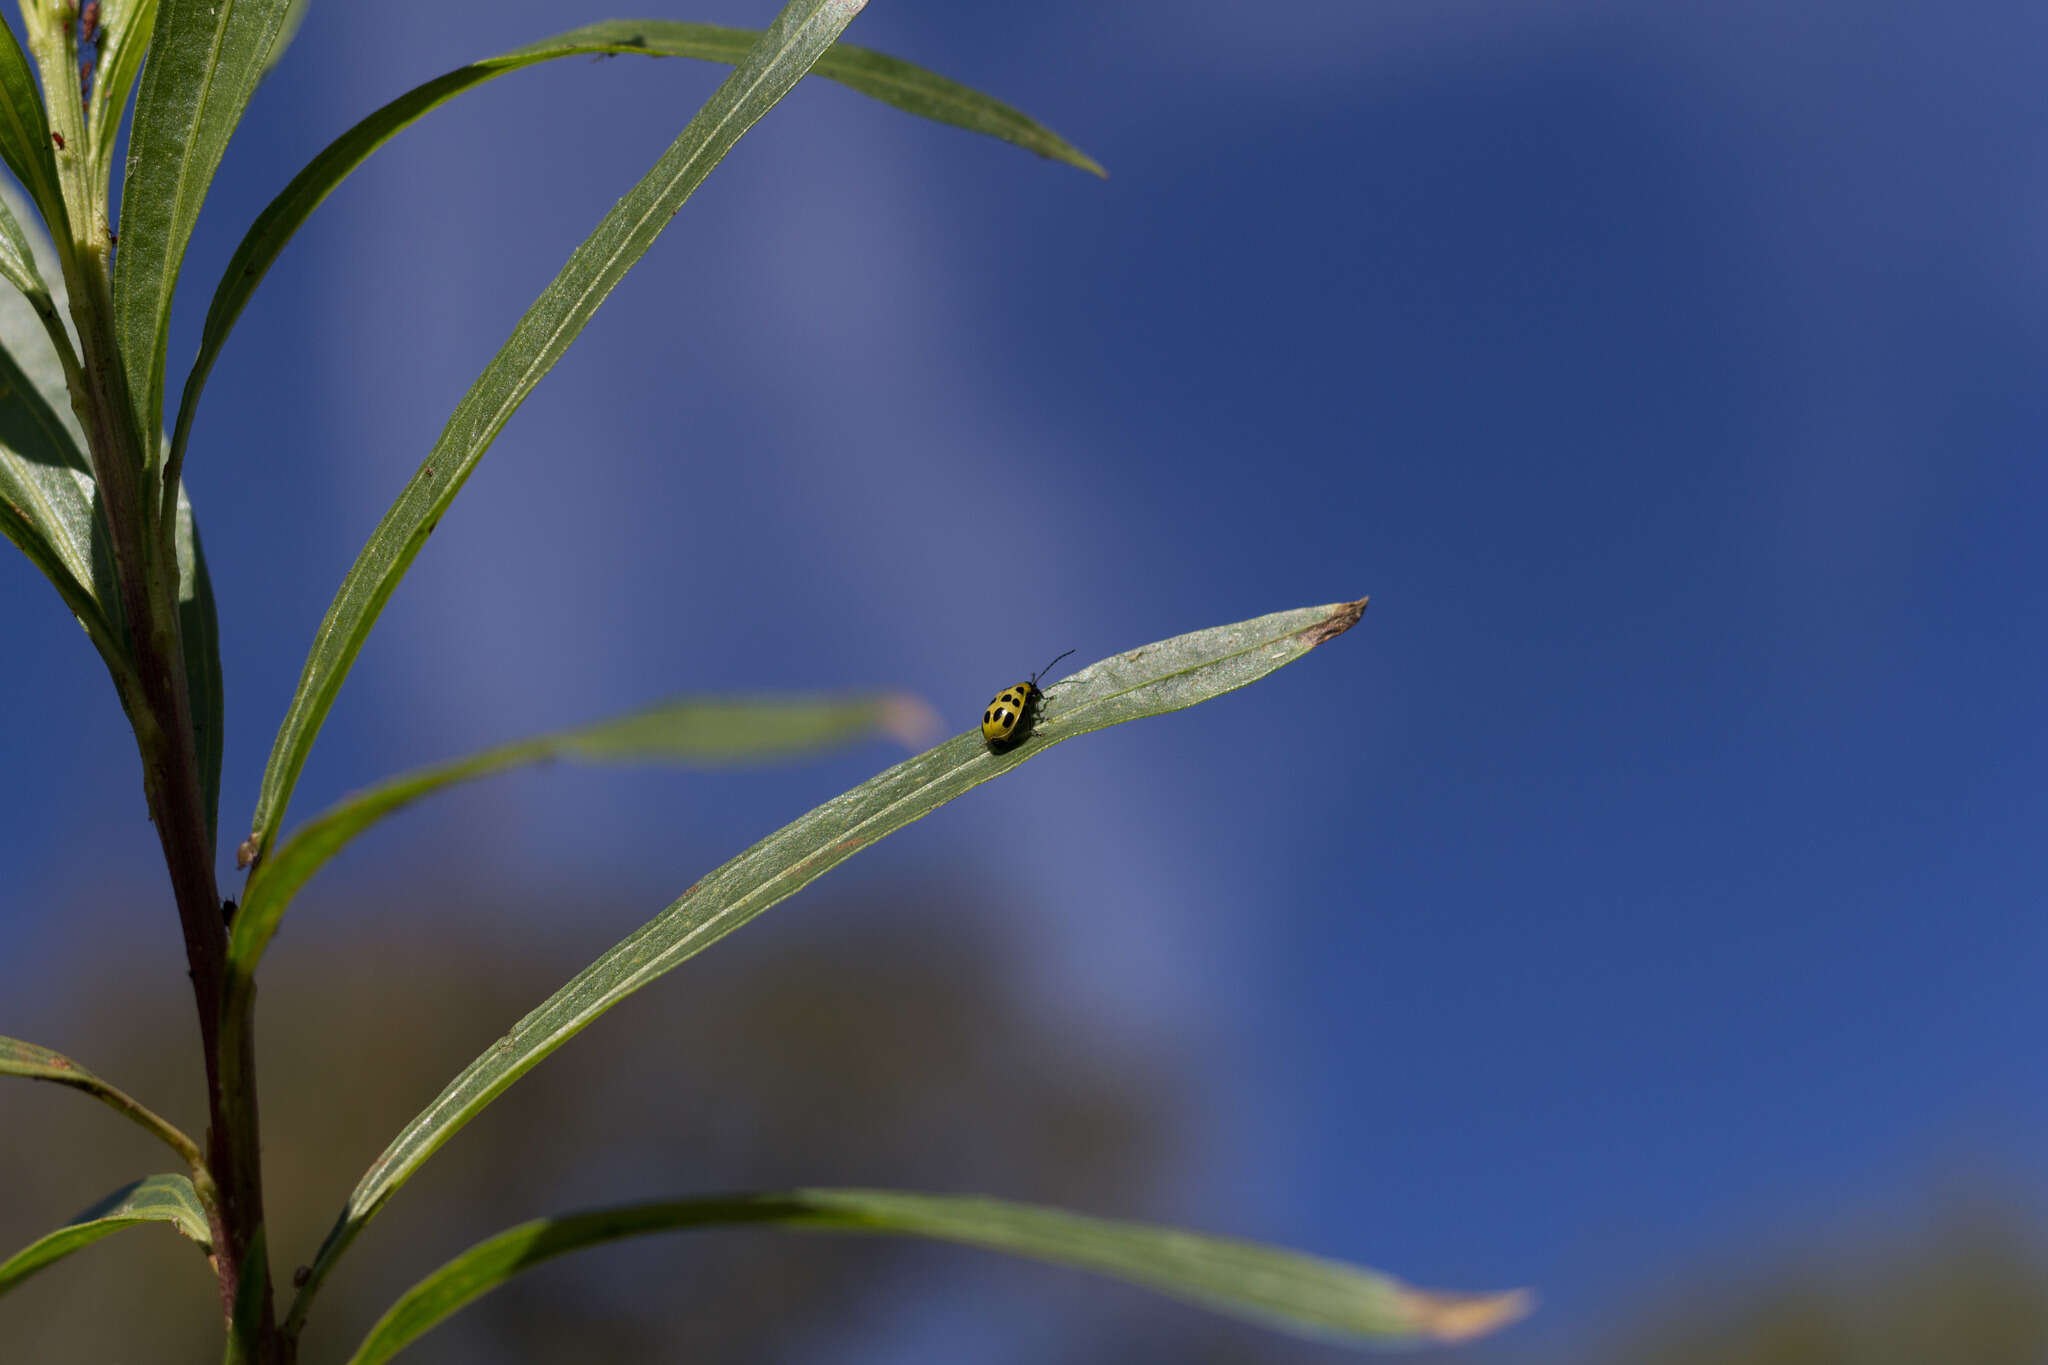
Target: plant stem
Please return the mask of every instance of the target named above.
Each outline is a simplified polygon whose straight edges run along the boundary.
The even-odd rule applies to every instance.
[[[145,789],[177,904],[199,1019],[209,1098],[206,1158],[217,1196],[210,1206],[223,1317],[231,1320],[247,1253],[263,1221],[258,1117],[255,1099],[253,1038],[246,1019],[224,1030],[226,940],[192,720],[178,614],[177,560],[171,535],[159,533],[153,490],[143,486],[149,466],[112,330],[112,301],[104,231],[87,226],[71,242],[69,285],[72,317],[80,338],[88,413],[87,438],[110,538],[140,697],[130,711],[143,767]],[[259,1361],[277,1358],[273,1309],[267,1294],[260,1317]],[[159,495],[175,501],[175,489]]]
[[[66,0],[23,5],[23,17],[42,78],[64,214],[51,222],[79,344],[79,363],[65,368],[83,426],[111,547],[134,672],[115,680],[137,740],[149,810],[157,829],[178,908],[198,1013],[210,1104],[204,1158],[212,1189],[208,1204],[223,1315],[233,1331],[237,1296],[253,1248],[261,1256],[263,1216],[252,1032],[247,1014],[254,992],[238,992],[238,1018],[226,1021],[226,936],[214,871],[215,854],[194,731],[178,611],[179,584],[175,540],[176,486],[162,487],[153,477],[161,436],[139,423],[114,330],[107,193],[92,150],[79,85],[76,33],[79,6]],[[284,1359],[266,1276],[253,1359],[271,1365]]]
[[[125,378],[111,344],[111,306],[103,257],[87,248],[73,291],[73,318],[80,331],[92,421],[87,433],[107,521],[144,714],[132,717],[144,770],[144,785],[175,895],[199,1017],[209,1096],[207,1159],[219,1197],[212,1212],[223,1315],[232,1315],[244,1257],[262,1217],[258,1128],[253,1086],[253,1039],[247,1026],[222,1029],[226,943],[202,790],[178,621],[175,557],[155,531],[141,479],[145,463],[134,427]]]

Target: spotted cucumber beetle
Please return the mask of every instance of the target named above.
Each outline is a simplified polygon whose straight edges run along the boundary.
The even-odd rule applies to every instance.
[[[1042,693],[1037,680],[1075,650],[1068,650],[1026,681],[1006,689],[993,699],[985,711],[981,728],[986,743],[993,749],[1003,749],[1020,740],[1028,732],[1030,713],[1035,701]]]

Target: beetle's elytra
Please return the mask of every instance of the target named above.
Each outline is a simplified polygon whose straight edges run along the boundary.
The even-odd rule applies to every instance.
[[[1007,688],[993,699],[985,710],[981,727],[985,742],[993,749],[1002,749],[1018,741],[1028,729],[1028,719],[1033,704],[1042,693],[1037,680],[1074,651],[1069,650],[1059,656],[1028,680]]]

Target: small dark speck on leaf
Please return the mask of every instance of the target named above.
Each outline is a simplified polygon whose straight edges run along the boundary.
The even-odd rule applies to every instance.
[[[1302,632],[1302,637],[1310,648],[1317,647],[1342,634],[1358,622],[1369,603],[1369,597],[1345,604],[1334,610],[1328,618]]]
[[[65,150],[65,141],[61,133],[52,129],[51,136],[53,142],[57,149],[61,150]]]
[[[295,1288],[303,1288],[311,1277],[311,1267],[307,1265],[300,1265],[294,1270],[292,1281]]]

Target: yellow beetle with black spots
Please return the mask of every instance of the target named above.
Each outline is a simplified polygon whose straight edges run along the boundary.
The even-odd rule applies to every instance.
[[[1029,716],[1034,703],[1041,693],[1037,680],[1074,651],[1070,650],[1059,656],[1028,680],[1007,688],[993,699],[984,713],[981,727],[985,741],[991,749],[1000,751],[1018,742],[1029,729]]]

